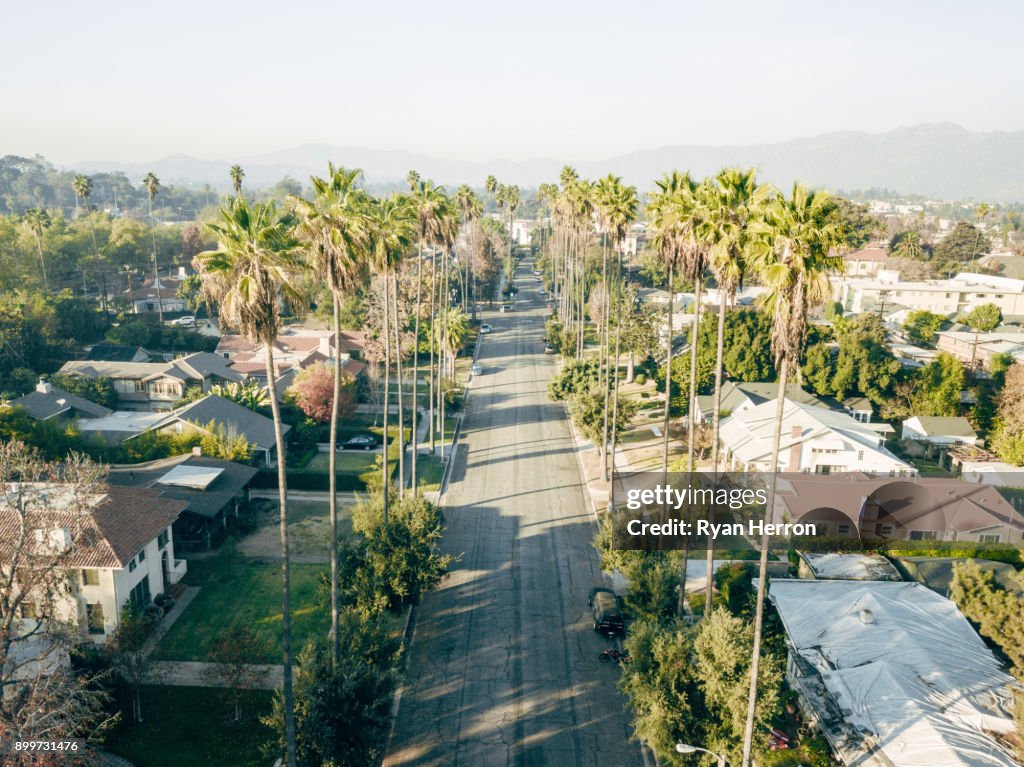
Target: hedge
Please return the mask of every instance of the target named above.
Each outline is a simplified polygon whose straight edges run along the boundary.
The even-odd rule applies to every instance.
[[[287,474],[288,489],[324,492],[329,492],[329,474],[322,471],[297,469],[288,469]],[[278,476],[277,469],[259,468],[257,475],[252,479],[251,487],[259,489],[276,489],[278,485]],[[339,492],[353,492],[366,490],[365,480],[358,475],[338,473],[336,487]]]

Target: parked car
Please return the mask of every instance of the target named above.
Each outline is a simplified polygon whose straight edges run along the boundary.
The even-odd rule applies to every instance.
[[[484,307],[480,304],[476,304],[474,308],[474,311],[478,312],[483,311]]]
[[[536,269],[532,271],[534,275],[539,276],[541,275],[541,271]]]
[[[539,288],[538,289],[538,294],[542,297],[546,295],[546,291],[544,287],[543,286]]]
[[[554,346],[550,343],[546,343],[544,347],[544,354],[555,354],[556,350]]]
[[[593,611],[593,625],[594,631],[607,634],[625,634],[625,625],[617,597],[613,591],[603,588],[595,588],[590,591],[590,600]]]
[[[167,324],[175,326],[196,326],[196,317],[191,315],[187,315],[168,321]]]
[[[513,308],[511,304],[502,304],[500,308],[500,312],[504,313],[513,311]]]
[[[488,334],[492,332],[492,328],[489,324],[485,323],[480,326],[480,334]]]
[[[475,362],[471,367],[471,375],[476,376],[482,375],[483,369],[481,365]]]
[[[375,436],[369,435],[357,435],[341,443],[340,447],[344,450],[371,450],[379,447],[379,443]]]

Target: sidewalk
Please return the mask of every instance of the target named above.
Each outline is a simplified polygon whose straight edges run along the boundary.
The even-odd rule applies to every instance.
[[[217,664],[201,662],[192,662],[156,661],[151,664],[151,668],[146,680],[148,684],[170,686],[221,687],[219,680],[209,678],[204,675],[205,670]],[[253,664],[252,668],[261,673],[261,677],[258,683],[253,686],[257,689],[272,690],[279,688],[283,682],[283,665]]]

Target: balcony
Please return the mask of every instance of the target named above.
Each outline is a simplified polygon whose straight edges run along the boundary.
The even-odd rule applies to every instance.
[[[182,559],[175,559],[173,562],[173,566],[169,574],[170,582],[172,585],[177,583],[184,577],[187,572],[187,561]]]

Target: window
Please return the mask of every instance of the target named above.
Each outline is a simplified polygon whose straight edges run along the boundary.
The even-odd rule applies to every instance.
[[[920,541],[931,540],[938,540],[939,536],[938,531],[932,531],[929,530],[925,531],[910,531],[910,540]]]
[[[160,533],[157,538],[158,546],[161,550],[166,547],[169,541],[169,531],[165,529],[165,530]]]
[[[138,393],[142,393],[146,392],[146,383],[141,380],[135,380],[134,383],[134,390]]]
[[[146,549],[141,549],[138,555],[138,560],[140,563],[146,560]]]
[[[81,571],[82,583],[83,586],[99,586],[99,574],[98,570],[90,569],[84,569]]]
[[[892,535],[894,531],[894,526],[890,524],[882,524],[877,526],[877,532],[880,537],[888,537]]]
[[[841,523],[837,525],[837,534],[842,535],[847,535],[850,533],[851,525],[847,523]]]
[[[101,603],[91,603],[86,605],[86,611],[88,630],[90,634],[101,634],[105,633],[103,608]]]
[[[997,543],[1001,542],[1001,535],[997,534],[980,534],[979,537],[979,542],[984,543]]]
[[[151,596],[148,577],[141,580],[130,592],[130,600],[133,606],[140,609],[148,606],[151,600]]]
[[[137,563],[134,557],[130,562],[129,561],[128,568],[129,572],[134,572],[134,571],[137,567]]]
[[[859,460],[863,460],[864,458],[864,451],[860,450],[862,451],[858,451],[857,458]]]
[[[177,397],[180,396],[180,388],[178,384],[170,383],[158,383],[160,382],[152,384],[152,393],[157,396]]]

